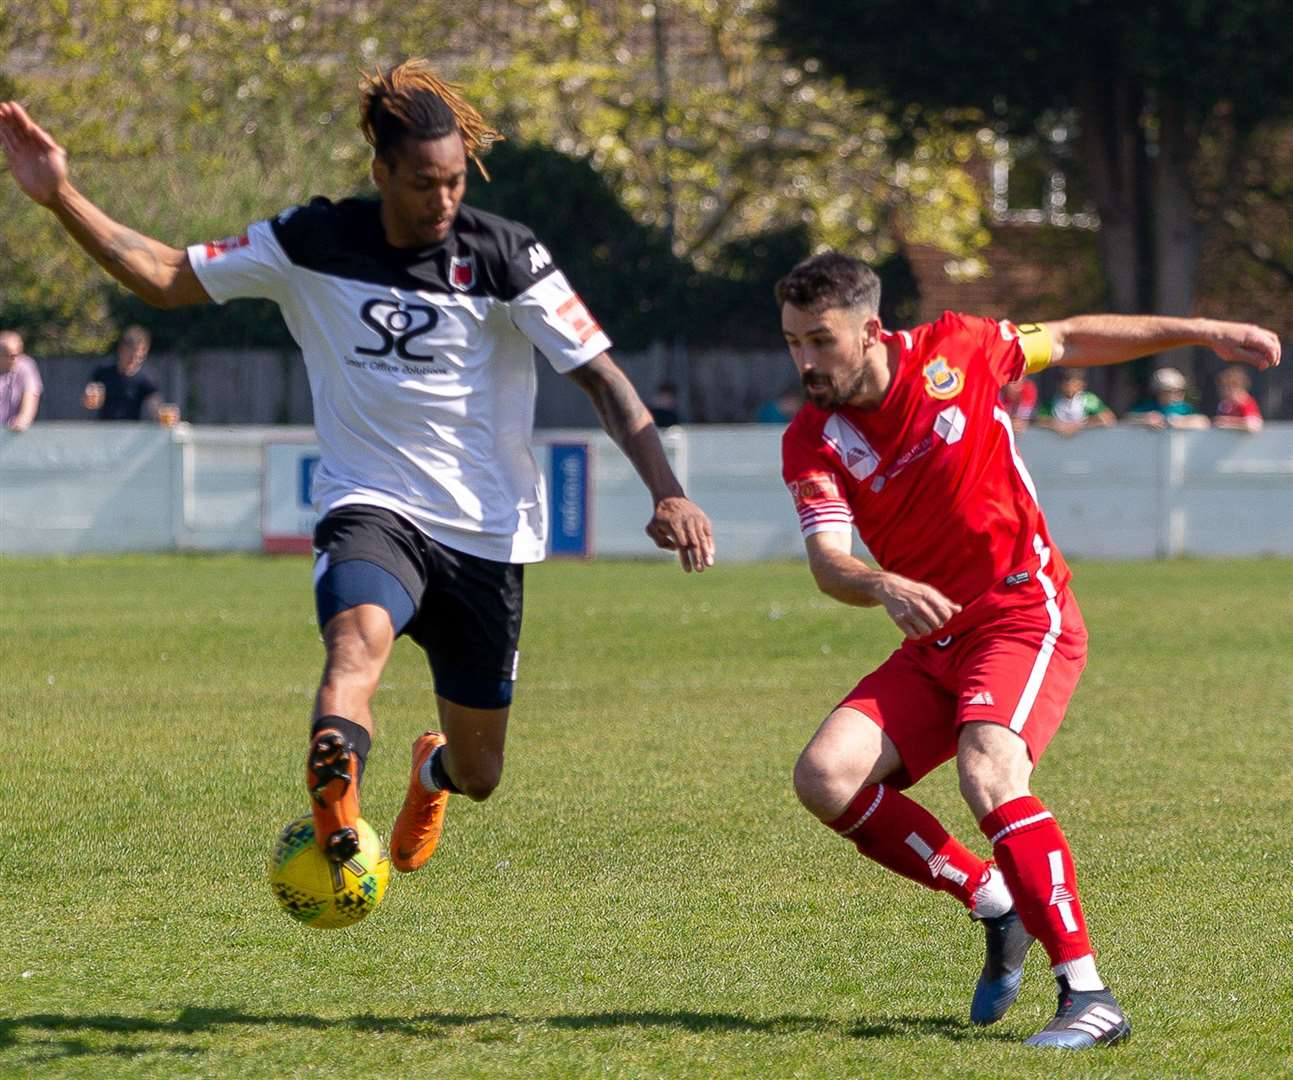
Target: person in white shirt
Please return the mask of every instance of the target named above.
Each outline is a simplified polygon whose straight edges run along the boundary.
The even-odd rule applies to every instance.
[[[425,648],[435,679],[439,728],[416,739],[408,793],[391,837],[392,863],[405,872],[419,868],[436,848],[450,791],[485,800],[499,783],[517,659],[524,564],[543,559],[546,534],[543,488],[530,448],[535,392],[534,347],[589,394],[606,429],[635,466],[654,502],[647,533],[658,546],[677,551],[683,569],[700,571],[714,562],[711,523],[685,495],[668,464],[650,413],[608,353],[610,341],[528,227],[463,205],[468,166],[500,136],[420,59],[367,78],[359,107],[379,199],[316,200],[251,225],[241,236],[177,249],[121,226],[81,194],[69,181],[66,152],[14,102],[0,103],[0,144],[16,182],[29,197],[52,211],[71,236],[117,280],[159,308],[259,296],[277,302],[307,364],[321,454],[313,494],[322,517],[315,534],[315,597],[327,657],[316,701],[306,772],[317,840],[328,857],[344,861],[358,848],[359,787],[373,727],[370,703],[397,636],[404,632]]]

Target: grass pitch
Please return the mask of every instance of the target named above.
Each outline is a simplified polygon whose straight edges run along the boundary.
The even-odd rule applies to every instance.
[[[1290,1076],[1293,1008],[1293,645],[1293,561],[1084,564],[1075,583],[1092,634],[1092,663],[1035,783],[1070,835],[1100,963],[1136,1025],[1130,1044],[1105,1053],[1056,1057],[1018,1045],[1054,1012],[1053,986],[1040,948],[1032,953],[1022,999],[997,1027],[975,1030],[964,1018],[981,959],[980,934],[954,903],[871,866],[797,807],[788,780],[794,757],[823,714],[897,642],[883,613],[847,609],[817,595],[802,563],[722,567],[690,579],[662,563],[547,564],[529,572],[522,670],[503,786],[485,805],[455,799],[439,853],[420,874],[395,880],[381,910],[346,932],[307,931],[277,912],[265,882],[265,861],[277,829],[306,809],[300,777],[310,703],[321,663],[305,561],[229,556],[0,562],[0,709],[5,737],[0,785],[0,1076],[61,1076],[810,1077]],[[410,739],[431,722],[431,679],[415,646],[401,641],[375,705],[379,723],[363,810],[384,835],[403,795]],[[945,767],[918,786],[918,796],[976,851],[985,846]]]

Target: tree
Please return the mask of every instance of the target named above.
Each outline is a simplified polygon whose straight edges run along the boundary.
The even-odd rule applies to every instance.
[[[795,57],[816,59],[855,87],[880,94],[909,132],[917,133],[928,119],[967,108],[969,122],[989,123],[1006,134],[1032,134],[1074,117],[1078,126],[1080,158],[1100,217],[1103,262],[1115,310],[1188,314],[1196,298],[1200,252],[1232,217],[1246,193],[1262,127],[1293,115],[1293,69],[1287,44],[1293,9],[1289,0],[1229,0],[1225,3],[1149,0],[1121,5],[1079,0],[922,0],[776,0],[776,37]]]
[[[984,242],[977,191],[965,166],[976,151],[974,137],[942,129],[899,162],[890,153],[897,129],[869,97],[786,57],[769,43],[768,0],[663,0],[643,7],[610,0],[480,0],[460,5],[410,5],[401,0],[280,0],[269,6],[254,0],[50,0],[46,4],[7,5],[0,41],[18,98],[70,149],[75,182],[123,222],[175,245],[228,234],[295,201],[368,191],[368,155],[354,128],[359,71],[424,53],[433,41],[440,72],[465,84],[469,98],[538,166],[534,148],[543,144],[594,170],[640,230],[656,230],[664,244],[633,234],[670,278],[710,296],[713,274],[732,272],[734,281],[775,277],[782,264],[733,270],[739,256],[786,258],[785,237],[801,238],[798,254],[827,243],[874,259],[893,249],[898,227],[962,255]],[[141,314],[63,235],[53,219],[0,181],[0,256],[7,269],[0,287],[0,316],[23,315],[43,349],[88,351],[106,348],[122,319]],[[194,343],[273,344],[283,341],[281,322],[269,309],[231,319],[222,310],[148,315],[162,349]],[[588,232],[561,184],[575,182],[579,199],[590,192],[583,179],[548,162],[541,172],[554,187],[500,211],[523,216],[551,242]],[[489,199],[492,188],[474,177],[471,197]],[[522,197],[497,168],[499,190]],[[732,326],[750,333],[729,304]],[[655,311],[652,322],[661,333],[668,320]]]
[[[672,234],[674,253],[704,269],[715,268],[738,245],[801,226],[810,245],[843,248],[874,259],[894,248],[900,218],[903,232],[962,256],[985,244],[978,191],[966,166],[977,153],[974,137],[937,126],[920,146],[908,146],[905,161],[894,160],[897,128],[870,96],[848,89],[840,79],[823,77],[816,62],[793,63],[771,39],[770,0],[661,0],[645,6],[606,0],[520,0],[482,7],[477,16],[485,43],[458,71],[482,109],[505,127],[589,162],[609,180],[635,218]]]

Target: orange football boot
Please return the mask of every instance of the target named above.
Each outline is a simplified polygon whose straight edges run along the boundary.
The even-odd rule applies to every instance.
[[[441,834],[449,791],[426,791],[419,778],[419,772],[432,753],[446,741],[444,736],[436,731],[427,731],[414,741],[412,752],[412,770],[406,797],[392,830],[390,842],[390,861],[397,870],[408,873],[419,869],[433,854]]]
[[[349,741],[337,730],[324,728],[312,739],[307,758],[306,782],[310,797],[316,841],[327,858],[335,862],[343,862],[357,853],[360,841],[357,826],[360,821],[357,778],[358,759]]]

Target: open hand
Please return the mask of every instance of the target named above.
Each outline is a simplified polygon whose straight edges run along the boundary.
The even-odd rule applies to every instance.
[[[0,102],[0,145],[9,168],[21,189],[37,203],[48,207],[55,199],[59,188],[67,179],[67,153],[53,138],[31,119],[21,105],[12,101]]]

